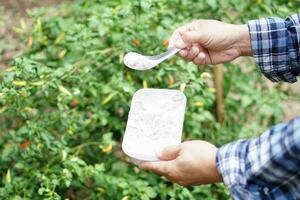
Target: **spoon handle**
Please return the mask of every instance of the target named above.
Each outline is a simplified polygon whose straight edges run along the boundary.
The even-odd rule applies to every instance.
[[[156,59],[160,60],[158,61],[161,62],[165,60],[168,59],[174,55],[181,50],[182,49],[180,49],[173,47],[169,49],[167,49],[169,50],[159,55],[160,56]]]

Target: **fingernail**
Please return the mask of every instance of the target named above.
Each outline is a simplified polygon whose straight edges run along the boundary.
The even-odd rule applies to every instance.
[[[191,49],[193,53],[197,55],[199,53],[199,49],[197,47],[193,46]]]
[[[199,59],[204,59],[205,58],[205,54],[202,52],[200,53],[199,54]]]
[[[178,39],[177,40],[175,46],[180,49],[182,49],[186,47],[186,45],[182,39],[180,38]]]

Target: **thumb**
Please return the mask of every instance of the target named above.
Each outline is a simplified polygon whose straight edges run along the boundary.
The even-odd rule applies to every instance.
[[[182,49],[188,47],[186,46],[191,46],[192,44],[199,43],[201,44],[202,43],[205,41],[205,38],[202,32],[200,31],[189,31],[182,33],[180,38],[177,39],[175,46],[178,48]]]
[[[177,158],[181,149],[180,145],[175,145],[173,146],[165,147],[164,149],[160,150],[158,150],[157,155],[160,160],[169,161],[167,160],[172,160]]]
[[[148,170],[161,175],[167,175],[170,170],[171,166],[171,163],[164,161],[157,161],[153,162],[143,162],[139,164],[139,166],[141,169]]]

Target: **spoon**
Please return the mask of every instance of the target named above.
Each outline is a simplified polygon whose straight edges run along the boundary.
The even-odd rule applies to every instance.
[[[125,55],[124,60],[124,64],[128,67],[132,69],[139,70],[148,70],[155,67],[156,66],[160,63],[171,57],[175,54],[181,50],[177,48],[171,48],[167,51],[161,54],[152,56],[148,56],[140,54],[134,52],[130,52]]]

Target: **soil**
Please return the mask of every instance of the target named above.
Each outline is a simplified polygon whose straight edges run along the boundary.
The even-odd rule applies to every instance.
[[[6,68],[9,60],[21,53],[21,50],[25,44],[24,44],[18,40],[18,36],[13,29],[15,27],[20,27],[20,19],[24,19],[25,22],[27,17],[26,10],[29,9],[33,9],[37,7],[52,5],[60,3],[67,0],[0,0],[0,58],[0,71]],[[3,22],[1,25],[1,21]]]

